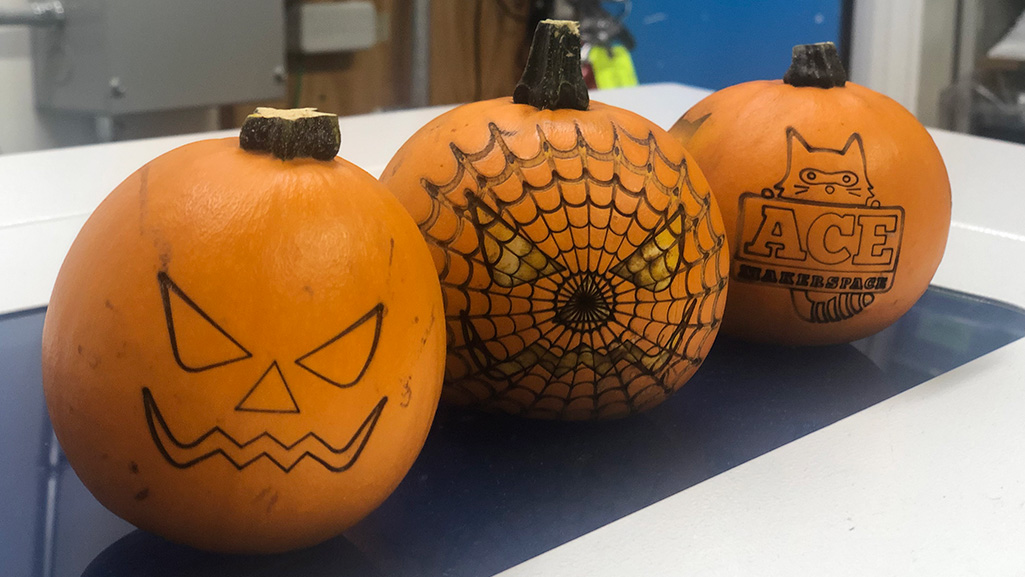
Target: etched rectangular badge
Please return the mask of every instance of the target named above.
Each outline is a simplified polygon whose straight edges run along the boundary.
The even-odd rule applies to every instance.
[[[754,193],[740,195],[738,235],[732,276],[736,281],[807,288],[822,292],[842,292],[853,291],[879,293],[887,291],[892,285],[900,250],[904,219],[903,208],[814,202],[781,198],[770,198]]]

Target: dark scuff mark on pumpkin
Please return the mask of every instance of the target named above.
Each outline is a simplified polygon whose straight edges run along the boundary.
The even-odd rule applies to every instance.
[[[160,250],[159,259],[161,266],[161,270],[167,271],[171,260],[170,250],[165,247],[163,250]]]
[[[268,494],[272,491],[272,487],[266,487],[259,492],[253,500],[254,504],[255,503],[261,500]]]
[[[157,251],[161,270],[166,273],[171,259],[171,245],[163,236],[158,227],[147,228],[148,214],[148,176],[150,168],[148,165],[141,168],[139,172],[140,181],[139,194],[139,200],[140,204],[139,211],[139,235],[144,237],[148,234],[152,235],[152,244]]]
[[[411,401],[412,391],[410,385],[411,375],[404,380],[403,387],[402,400],[400,406],[404,408],[409,406]]]
[[[303,287],[303,291],[307,293],[308,295],[312,296],[314,295],[314,291],[312,287],[308,285],[304,285]]]
[[[113,311],[115,308],[112,302],[108,299],[107,298],[104,302],[105,307],[109,310]]]
[[[131,460],[130,465],[130,472],[133,474],[138,474],[139,472],[139,468],[137,463]]]
[[[271,497],[267,505],[266,509],[266,513],[269,514],[271,513],[279,498],[279,495],[276,491]]]
[[[148,487],[141,490],[134,495],[134,499],[137,501],[141,501],[146,499],[149,495],[149,491]]]
[[[435,324],[436,316],[433,308],[431,314],[428,327],[421,339],[421,348],[425,345],[430,335],[433,330]]]
[[[395,243],[394,238],[390,238],[389,241],[390,245],[389,252],[388,263],[389,267],[392,265],[394,253]]]
[[[77,352],[79,356],[86,356],[86,362],[90,368],[95,368],[100,365],[101,360],[100,356],[92,353],[88,353],[84,348],[83,345],[77,345]]]
[[[140,236],[144,236],[145,232],[145,223],[148,218],[148,175],[150,167],[146,165],[139,170],[140,183],[138,192],[139,200],[139,230]]]

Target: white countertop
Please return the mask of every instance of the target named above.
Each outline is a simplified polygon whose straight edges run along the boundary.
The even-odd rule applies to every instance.
[[[506,575],[898,575],[1025,575],[1025,434],[1025,339],[753,460],[509,570]],[[156,155],[195,139],[232,135],[231,131],[0,156],[0,313],[44,306],[65,253],[90,211],[126,176]],[[947,165],[953,190],[953,223],[945,256],[933,284],[1025,306],[1025,146],[932,130]],[[409,135],[445,107],[343,118],[341,155],[377,175]],[[636,111],[666,128],[707,92],[678,85],[664,84],[596,93],[595,99]]]

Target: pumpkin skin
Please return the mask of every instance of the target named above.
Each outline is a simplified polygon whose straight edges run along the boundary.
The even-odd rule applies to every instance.
[[[411,137],[392,159],[380,178],[410,212],[426,238],[442,282],[449,341],[443,399],[452,403],[536,418],[578,420],[622,417],[657,405],[693,376],[717,334],[726,294],[727,254],[721,217],[704,178],[684,149],[661,129],[636,114],[593,101],[587,110],[543,110],[501,98],[461,106],[435,119]]]
[[[848,342],[871,335],[895,322],[922,296],[942,259],[951,218],[951,192],[944,163],[931,137],[914,116],[890,98],[854,83],[828,88],[793,86],[778,80],[748,82],[715,92],[688,110],[669,131],[692,153],[708,178],[721,208],[732,248],[731,291],[723,326],[723,332],[750,340],[796,345],[821,345]]]
[[[308,546],[340,533],[370,512],[392,492],[414,461],[427,435],[439,399],[444,357],[440,287],[424,242],[406,212],[374,178],[344,160],[282,159],[241,150],[236,138],[195,142],[164,154],[131,175],[102,202],[73,243],[57,279],[45,321],[43,341],[43,386],[55,432],[77,475],[102,504],[131,523],[176,542],[222,552],[276,552]]]

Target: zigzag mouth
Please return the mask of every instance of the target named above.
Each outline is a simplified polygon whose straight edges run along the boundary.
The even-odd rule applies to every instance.
[[[259,460],[266,459],[285,472],[289,472],[300,462],[305,459],[315,460],[331,472],[341,472],[350,468],[356,461],[365,447],[383,411],[388,397],[382,397],[353,435],[342,448],[336,448],[312,431],[290,444],[284,443],[266,431],[244,442],[237,440],[218,426],[212,428],[192,441],[186,442],[180,440],[173,434],[158,407],[149,388],[143,386],[142,393],[147,423],[152,437],[158,449],[170,464],[178,468],[185,469],[219,455],[240,471]]]

